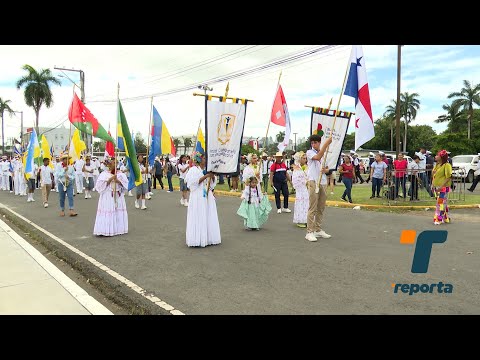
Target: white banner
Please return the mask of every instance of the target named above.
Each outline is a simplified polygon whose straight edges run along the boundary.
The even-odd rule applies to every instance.
[[[335,126],[333,133],[333,140],[328,149],[328,151],[323,157],[327,156],[326,166],[330,169],[336,170],[339,163],[341,152],[346,134],[348,129],[351,113],[340,111],[336,119]],[[318,134],[322,135],[322,144],[327,135],[330,136],[335,116],[334,115],[335,111],[331,110],[327,114],[327,110],[322,108],[312,108],[311,127],[311,134]],[[323,159],[322,164],[323,166]]]
[[[206,116],[206,136],[205,141],[207,157],[207,171],[224,174],[232,174],[239,171],[239,162],[241,146],[241,142],[244,128],[246,109],[246,101],[243,105],[239,98],[238,103],[222,102],[215,100],[206,100],[207,113]]]

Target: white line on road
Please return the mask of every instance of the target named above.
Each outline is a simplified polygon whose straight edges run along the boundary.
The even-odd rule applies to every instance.
[[[136,292],[156,305],[169,312],[173,315],[185,315],[185,314],[162,300],[155,296],[147,295],[146,291],[137,285],[121,275],[87,255],[73,246],[69,244],[53,234],[34,223],[20,214],[19,214],[5,205],[0,203],[0,207],[10,211],[10,212],[42,232],[88,261],[99,269],[104,271]]]
[[[0,220],[0,227],[20,246],[52,277],[66,290],[89,312],[93,315],[114,315],[107,308],[96,300],[77,284],[62,272],[37,250],[11,228],[4,221]]]

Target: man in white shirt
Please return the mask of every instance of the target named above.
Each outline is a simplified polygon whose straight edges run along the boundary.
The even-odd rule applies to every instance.
[[[39,170],[40,174],[40,180],[42,193],[43,205],[46,209],[48,206],[48,200],[50,192],[52,187],[53,179],[53,173],[52,169],[49,165],[50,161],[48,157],[43,159],[43,164],[40,168]]]
[[[14,191],[14,195],[19,195],[20,193],[20,186],[23,180],[20,176],[21,176],[21,168],[23,165],[19,158],[17,154],[12,162],[13,168],[13,173]]]
[[[83,181],[84,177],[83,172],[83,167],[85,163],[82,156],[79,157],[81,158],[76,160],[74,165],[75,173],[75,179],[77,195],[83,193]]]
[[[33,202],[35,201],[33,197],[35,188],[36,188],[36,180],[38,172],[38,167],[34,162],[32,174],[31,172],[27,183],[28,185],[28,193],[27,202]]]
[[[320,135],[315,134],[310,136],[309,140],[312,148],[307,151],[308,177],[307,185],[309,194],[309,206],[307,218],[307,233],[305,237],[308,241],[317,241],[317,236],[324,238],[330,238],[331,236],[321,229],[323,214],[325,208],[327,195],[324,188],[327,184],[327,178],[325,174],[329,171],[328,167],[322,168],[323,157],[332,140],[331,136],[325,140],[323,145],[320,147],[322,139]]]

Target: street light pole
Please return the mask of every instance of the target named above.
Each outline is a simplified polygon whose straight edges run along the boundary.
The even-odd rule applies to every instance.
[[[296,137],[297,133],[293,133],[294,135],[294,151],[297,152],[297,146]]]
[[[400,152],[400,92],[401,70],[401,49],[402,45],[398,45],[397,64],[397,90],[396,113],[396,156],[397,160]]]
[[[20,113],[21,115],[21,133],[20,131],[21,139],[20,139],[22,150],[23,148],[23,111],[12,111],[15,113]]]
[[[80,70],[64,68],[54,67],[54,69],[64,71],[68,71],[79,72],[80,78],[80,85],[79,87],[81,92],[81,96],[80,98],[83,104],[85,104],[85,74],[83,70]],[[84,132],[83,136],[86,141],[87,151],[91,151],[92,135],[85,133]],[[74,85],[78,86],[74,81],[67,76],[65,77],[70,80]]]

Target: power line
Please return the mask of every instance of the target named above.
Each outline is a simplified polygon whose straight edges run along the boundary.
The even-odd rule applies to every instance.
[[[292,54],[288,56],[282,57],[261,65],[243,70],[238,71],[198,82],[181,87],[168,90],[152,94],[129,97],[121,99],[124,102],[141,100],[152,97],[163,96],[196,89],[200,85],[206,83],[211,84],[223,82],[233,79],[243,77],[260,72],[266,71],[267,69],[274,68],[297,61],[303,58],[326,51],[333,48],[337,47],[337,45],[329,45],[318,47],[302,52]],[[96,100],[88,102],[115,102],[116,100]]]

